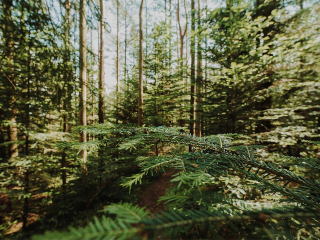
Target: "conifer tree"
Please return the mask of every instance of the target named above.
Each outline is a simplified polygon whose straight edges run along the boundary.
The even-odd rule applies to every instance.
[[[141,0],[139,16],[139,75],[138,98],[138,126],[142,126],[143,124],[143,23],[142,16],[143,6],[144,0]]]
[[[87,95],[87,73],[86,52],[86,18],[86,0],[80,0],[80,22],[79,26],[80,30],[80,64],[80,86],[81,90],[80,105],[80,125],[85,126],[87,125],[86,107]],[[86,142],[87,140],[86,132],[82,131],[80,134],[80,142]],[[81,156],[85,165],[87,158],[87,153],[86,149],[85,149],[81,151]]]
[[[12,14],[13,0],[7,0],[3,2],[4,6],[3,13],[5,21],[4,25],[5,27],[4,31],[5,51],[5,55],[7,59],[7,71],[1,73],[4,75],[5,79],[3,79],[7,82],[8,90],[8,100],[9,108],[11,111],[7,113],[9,124],[8,130],[9,136],[8,138],[11,143],[10,146],[10,155],[12,159],[18,157],[18,142],[17,144],[18,139],[17,118],[16,91],[15,86],[17,83],[14,78],[13,60],[13,27]]]
[[[184,80],[183,60],[184,42],[184,38],[186,35],[188,27],[188,19],[185,0],[184,1],[184,6],[186,17],[186,23],[183,31],[180,20],[180,0],[178,0],[177,7],[177,20],[179,28],[180,44],[180,70],[179,68],[181,81],[182,83]],[[184,115],[183,117],[184,104],[182,103],[183,104],[179,106],[180,108],[180,120],[179,120],[181,128],[182,126],[183,128],[185,124]]]
[[[202,122],[201,117],[201,113],[202,109],[201,104],[201,93],[203,81],[202,72],[202,48],[201,43],[202,45],[201,30],[202,32],[201,23],[201,13],[200,0],[198,0],[198,11],[197,22],[198,28],[197,41],[197,67],[196,82],[196,86],[195,115],[195,134],[197,137],[201,137],[202,132],[202,128],[201,123]]]
[[[99,123],[104,123],[104,91],[105,93],[104,84],[104,6],[103,1],[105,0],[100,0],[100,12],[101,16],[100,23],[100,39],[99,58],[99,104],[98,108],[99,114],[98,112],[99,118]]]
[[[191,135],[195,135],[195,121],[196,113],[195,115],[196,110],[195,91],[196,84],[195,67],[195,54],[196,50],[195,33],[195,20],[196,22],[195,15],[195,1],[191,0],[191,30],[192,34],[191,39],[191,44],[190,48],[191,52],[191,72],[190,83],[191,87],[190,92],[190,122],[189,126]]]

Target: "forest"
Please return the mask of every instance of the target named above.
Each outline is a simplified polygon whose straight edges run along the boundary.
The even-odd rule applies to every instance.
[[[195,239],[239,240],[248,239],[320,239],[320,3],[314,0],[36,0],[0,0],[0,239],[54,240]]]

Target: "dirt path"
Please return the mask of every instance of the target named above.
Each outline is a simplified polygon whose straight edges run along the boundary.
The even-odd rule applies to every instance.
[[[172,175],[173,175],[178,172],[174,170],[169,170],[161,175],[157,180],[146,189],[141,192],[139,204],[140,207],[144,207],[152,213],[155,213],[164,210],[165,206],[161,203],[157,205],[157,200],[158,202],[159,197],[165,195],[167,188],[174,185],[169,181],[172,179]]]

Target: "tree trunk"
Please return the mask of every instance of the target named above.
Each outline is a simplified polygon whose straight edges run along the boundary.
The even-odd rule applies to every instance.
[[[30,118],[29,114],[30,110],[30,106],[29,103],[26,106],[26,123],[25,127],[27,131],[26,130],[25,143],[25,155],[29,157],[29,134],[28,134],[30,126]],[[29,57],[28,62],[28,68],[27,87],[27,91],[26,102],[30,101],[30,91],[31,65],[31,42],[29,42],[28,53]],[[23,230],[26,230],[27,225],[27,221],[29,213],[29,198],[25,196],[24,200],[24,204],[23,217],[22,216],[23,222]],[[24,189],[26,196],[29,192],[29,170],[28,166],[27,166],[24,173],[24,178],[25,182],[24,185]],[[29,37],[28,37],[30,40],[30,29],[29,32]]]
[[[143,33],[142,14],[144,0],[141,0],[140,10],[139,15],[139,84],[138,89],[139,93],[138,100],[138,126],[140,126],[140,128],[143,124],[143,76]]]
[[[205,59],[204,76],[204,82],[202,86],[203,86],[203,97],[202,101],[206,101],[207,99],[207,92],[208,84],[207,80],[208,68],[208,58],[206,55]],[[207,119],[206,119],[202,117],[202,123],[203,121],[202,128],[203,130],[202,135],[209,135],[207,129],[208,123]],[[208,46],[208,41],[206,36],[205,41],[205,52],[207,52]],[[206,0],[206,14],[205,18],[207,19],[208,5]],[[203,107],[202,110],[203,111],[204,111]]]
[[[70,86],[71,79],[69,79],[72,75],[72,73],[70,73],[70,67],[68,66],[68,62],[70,62],[70,45],[71,47],[70,38],[70,25],[71,21],[70,6],[70,0],[66,0],[64,5],[65,9],[65,22],[64,27],[65,39],[64,46],[65,44],[64,63],[64,75],[66,83],[65,82],[66,88],[64,92],[65,94],[63,102],[63,108],[64,112],[63,117],[63,132],[68,132],[68,119],[67,115],[68,110],[67,108],[71,101],[71,97],[69,97]]]
[[[72,67],[68,64],[67,65],[67,74],[66,74],[68,81],[67,83],[66,104],[65,108],[68,113],[66,116],[70,119],[72,118],[72,113],[71,115],[72,109],[72,102],[73,82],[73,71]],[[71,28],[71,4],[70,0],[65,0],[66,18],[67,22],[66,27],[66,35],[67,33],[66,40],[66,46],[67,48],[66,50],[67,60],[69,64],[72,61],[71,58],[71,36],[70,32]],[[69,133],[69,129],[70,127],[67,119],[66,118],[64,131]]]
[[[104,13],[103,0],[100,0],[100,9],[101,13],[100,28],[100,47],[99,56],[100,54],[99,60],[100,58],[99,65],[99,104],[98,109],[99,107],[99,114],[98,112],[99,118],[99,124],[104,123],[104,77],[104,23]]]
[[[87,125],[86,111],[87,89],[87,81],[86,77],[87,77],[86,73],[87,69],[86,58],[86,16],[85,14],[86,0],[80,0],[80,85],[82,92],[81,90],[80,107],[81,111],[80,116],[80,125],[85,126]],[[87,154],[86,148],[80,152],[80,155],[83,159],[84,164],[86,164]],[[80,142],[86,142],[87,140],[86,132],[82,131],[80,134]],[[85,166],[85,170],[86,172],[86,168]]]
[[[146,21],[145,27],[146,25],[145,34],[145,41],[146,45],[145,54],[145,58],[147,61],[148,57],[148,11],[147,13],[148,9],[147,2],[146,3],[146,8],[145,6],[146,12],[145,10],[146,17],[145,15]],[[148,70],[148,68],[146,68],[145,71],[145,86],[147,86]]]
[[[118,124],[119,120],[119,94],[120,90],[119,73],[119,0],[116,1],[117,7],[117,38],[116,42],[117,46],[116,48],[117,52],[116,61],[116,69],[117,87],[117,97],[116,95],[117,101],[117,111],[116,124]]]
[[[88,78],[88,84],[90,81],[90,84],[93,88],[94,84],[94,73],[93,75],[94,70],[93,67],[94,69],[95,60],[94,56],[93,43],[93,28],[90,28],[90,45],[91,43],[90,49],[91,53],[90,54],[90,63],[91,61],[90,68],[90,72]],[[93,125],[94,123],[94,95],[92,90],[91,92],[91,105],[90,110],[91,108],[91,119],[90,124],[88,120],[88,125]],[[91,137],[89,133],[88,142],[90,139],[93,140],[93,136],[91,133]]]
[[[126,0],[125,2],[125,7],[124,5],[125,9],[125,42],[124,40],[125,44],[125,54],[124,58],[125,56],[124,65],[124,78],[126,86],[128,85],[127,82],[127,15],[126,4]]]
[[[17,113],[16,104],[16,94],[14,80],[13,57],[13,22],[12,18],[11,9],[13,5],[13,0],[4,0],[3,5],[3,11],[5,19],[6,25],[5,23],[5,28],[4,37],[6,49],[6,55],[9,61],[8,61],[10,66],[8,68],[8,72],[5,74],[8,81],[8,85],[10,89],[8,92],[9,100],[9,108],[11,109],[11,113],[9,113],[10,124],[8,130],[9,134],[9,142],[13,142],[10,146],[10,158],[14,158],[18,157],[18,143],[17,145],[18,137],[18,132],[16,124],[16,117]]]
[[[64,57],[65,78],[67,82],[66,85],[65,94],[63,102],[63,108],[64,112],[63,119],[63,131],[64,133],[68,132],[68,119],[67,115],[68,109],[68,105],[71,105],[71,97],[69,97],[69,93],[70,87],[69,85],[71,81],[70,77],[71,77],[70,69],[69,68],[68,63],[70,60],[70,48],[71,44],[70,43],[70,26],[71,22],[70,5],[70,0],[66,0],[64,5],[65,9],[65,30],[64,28],[65,36],[65,59]],[[66,156],[66,152],[64,148],[63,150],[61,160],[61,168],[62,190],[65,195],[66,191],[67,177],[66,170],[67,163]]]
[[[183,57],[183,53],[184,39],[185,36],[187,31],[187,11],[186,14],[186,23],[183,34],[182,31],[180,20],[180,3],[179,5],[180,0],[178,0],[177,13],[177,18],[179,26],[180,43],[180,60],[181,58],[180,65],[180,70],[182,74],[182,79],[183,77],[183,70],[182,72],[183,64],[183,60],[182,62]],[[185,4],[185,0],[184,3],[185,7],[186,6]]]
[[[171,44],[172,32],[172,7],[171,0],[169,0],[169,13],[170,11],[169,16],[169,37],[170,35],[169,40],[169,60],[168,58],[169,65],[168,74],[171,75],[171,66],[172,50]]]
[[[183,81],[184,76],[183,71],[183,54],[184,38],[186,34],[187,30],[187,14],[185,0],[184,3],[186,15],[186,23],[183,34],[182,31],[180,20],[180,0],[178,0],[177,11],[177,19],[179,26],[180,45],[180,68],[181,80]],[[182,127],[184,127],[184,124],[183,113],[182,111],[184,110],[181,110],[180,123],[179,125]]]
[[[195,123],[195,134],[197,137],[201,137],[201,98],[202,78],[202,61],[201,42],[202,42],[201,35],[201,15],[200,0],[198,0],[198,33],[197,37],[198,42],[197,47],[197,69],[196,88],[196,104]]]
[[[195,1],[193,0],[191,2],[191,30],[192,32],[191,43],[191,89],[190,96],[191,94],[190,103],[190,134],[193,135],[195,134],[195,104],[196,106],[195,99],[195,34],[194,36],[195,30]]]

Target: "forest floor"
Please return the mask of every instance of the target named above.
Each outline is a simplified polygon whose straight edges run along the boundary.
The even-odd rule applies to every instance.
[[[158,213],[166,208],[162,202],[158,204],[158,201],[159,197],[163,196],[166,194],[166,190],[170,187],[174,185],[173,184],[170,180],[172,179],[172,175],[173,175],[179,171],[173,170],[171,169],[164,173],[154,182],[140,192],[139,196],[139,200],[138,204],[140,207],[144,207],[152,213]]]

